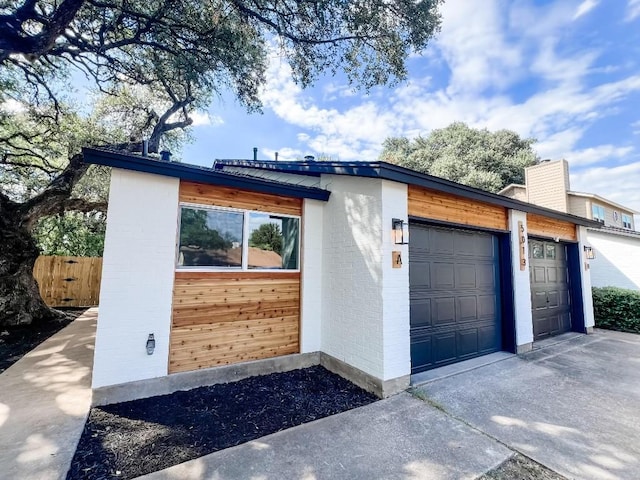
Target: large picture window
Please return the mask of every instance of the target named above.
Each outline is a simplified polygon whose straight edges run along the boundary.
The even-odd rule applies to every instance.
[[[177,268],[188,268],[289,270],[299,270],[299,252],[300,218],[277,214],[249,211],[232,210],[181,205],[177,264]]]

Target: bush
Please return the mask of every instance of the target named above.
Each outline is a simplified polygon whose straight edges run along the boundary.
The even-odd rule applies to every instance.
[[[596,327],[634,333],[640,333],[640,291],[631,290],[614,287],[609,287],[597,288],[592,288],[595,320]]]

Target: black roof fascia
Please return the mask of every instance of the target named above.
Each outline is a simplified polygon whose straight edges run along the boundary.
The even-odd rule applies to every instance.
[[[324,201],[329,199],[330,191],[318,188],[295,185],[247,176],[240,176],[205,167],[175,162],[168,162],[138,155],[120,153],[107,150],[92,148],[83,148],[84,163],[96,164],[129,170],[166,176],[192,181],[229,187],[250,189],[259,192],[298,198],[306,198]]]
[[[589,227],[597,228],[602,227],[600,223],[586,218],[568,214],[489,192],[385,162],[323,162],[319,161],[307,162],[254,161],[250,160],[216,160],[213,168],[221,168],[225,165],[318,176],[323,173],[328,174],[347,175],[391,180],[396,182],[420,186],[470,199],[521,211],[542,215],[551,218]]]

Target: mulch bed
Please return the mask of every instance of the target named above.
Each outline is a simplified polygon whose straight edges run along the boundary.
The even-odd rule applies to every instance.
[[[69,324],[87,309],[60,309],[68,315],[66,319],[58,320],[58,319],[34,325],[24,325],[12,326],[0,328],[0,374],[34,348]]]
[[[172,394],[93,408],[90,413],[67,476],[67,480],[128,479],[156,471],[223,449],[247,442],[275,432],[372,403],[378,398],[318,365],[304,369],[249,378],[236,382],[178,392]]]

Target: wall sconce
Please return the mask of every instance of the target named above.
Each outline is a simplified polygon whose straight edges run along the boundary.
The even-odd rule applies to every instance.
[[[595,252],[593,248],[589,246],[584,246],[584,250],[586,259],[590,260],[595,259]]]
[[[155,347],[155,340],[154,335],[152,332],[148,337],[146,344],[146,350],[148,355],[152,355],[154,353]]]
[[[409,243],[408,240],[409,236],[408,229],[408,223],[400,219],[394,218],[392,220],[392,234],[393,240],[396,245],[404,245]]]

